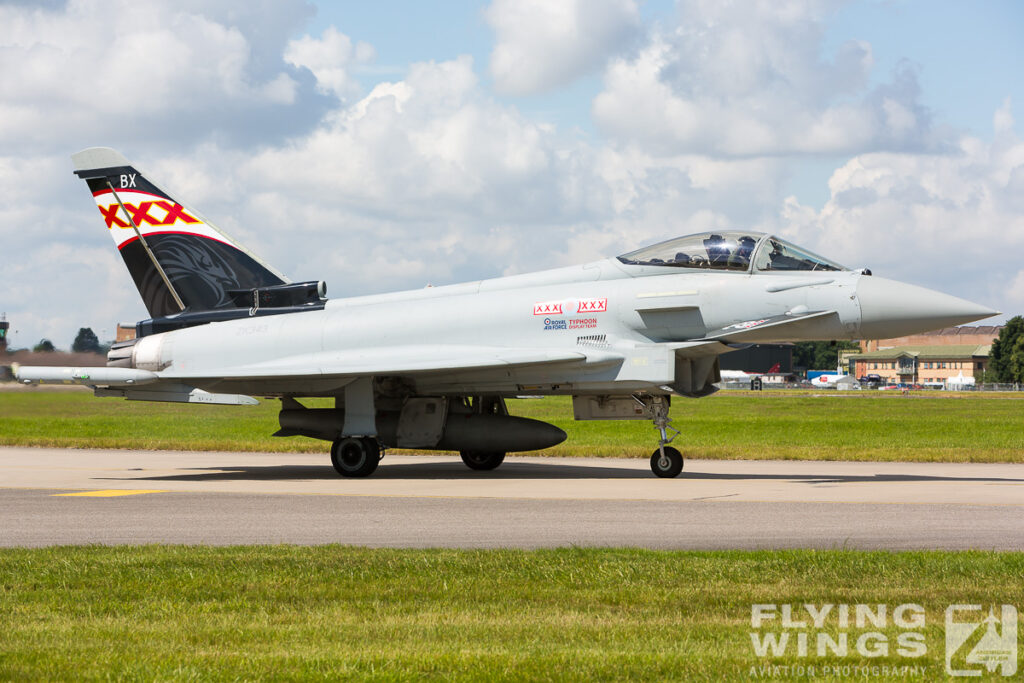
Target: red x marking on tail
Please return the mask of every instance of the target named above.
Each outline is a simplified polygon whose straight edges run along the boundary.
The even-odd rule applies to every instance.
[[[118,204],[112,204],[106,207],[98,206],[105,220],[107,228],[112,228],[113,224],[115,224],[119,227],[128,227],[129,224],[120,219],[117,215],[119,208]]]
[[[147,224],[154,226],[161,226],[172,225],[180,220],[188,224],[200,223],[200,221],[186,213],[180,204],[163,201],[146,201],[135,205],[126,202],[124,206],[136,226]],[[105,207],[99,207],[109,229],[115,224],[123,229],[131,226],[118,216],[119,204],[112,204]],[[150,214],[150,210],[154,205],[164,210],[167,214],[162,218],[157,218]]]
[[[162,225],[169,225],[175,223],[179,218],[186,223],[192,224],[201,222],[199,220],[185,213],[181,205],[176,203],[172,204],[165,201],[158,201],[154,203],[168,213],[163,220]]]
[[[141,226],[144,222],[153,225],[161,225],[160,221],[149,215],[149,210],[152,206],[154,202],[146,201],[134,206],[129,203],[125,203],[125,207],[132,215],[132,220],[136,226]]]

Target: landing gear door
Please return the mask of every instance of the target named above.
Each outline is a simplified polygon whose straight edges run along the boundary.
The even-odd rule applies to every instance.
[[[420,448],[433,447],[440,441],[443,434],[447,411],[447,400],[443,398],[431,397],[411,397],[404,401],[399,420],[397,431],[397,447],[408,448]]]

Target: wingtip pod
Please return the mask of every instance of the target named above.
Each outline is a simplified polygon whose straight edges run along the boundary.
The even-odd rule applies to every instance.
[[[95,367],[24,366],[16,366],[12,368],[14,377],[22,384],[77,384],[91,386],[101,385],[106,386],[127,386],[149,384],[160,378],[154,373],[146,370],[127,368]]]

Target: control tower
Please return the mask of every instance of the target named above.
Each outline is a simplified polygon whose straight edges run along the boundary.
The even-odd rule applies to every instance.
[[[6,319],[6,313],[0,315],[0,352],[6,351],[7,346],[7,335],[10,323]]]

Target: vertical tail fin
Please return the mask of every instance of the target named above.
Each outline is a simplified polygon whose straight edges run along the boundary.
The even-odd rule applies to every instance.
[[[72,155],[76,175],[86,180],[108,229],[132,276],[150,316],[157,318],[185,311],[206,311],[235,306],[228,290],[245,290],[285,284],[288,280],[207,221],[191,208],[177,201],[134,167],[114,149],[97,147],[87,149]]]

